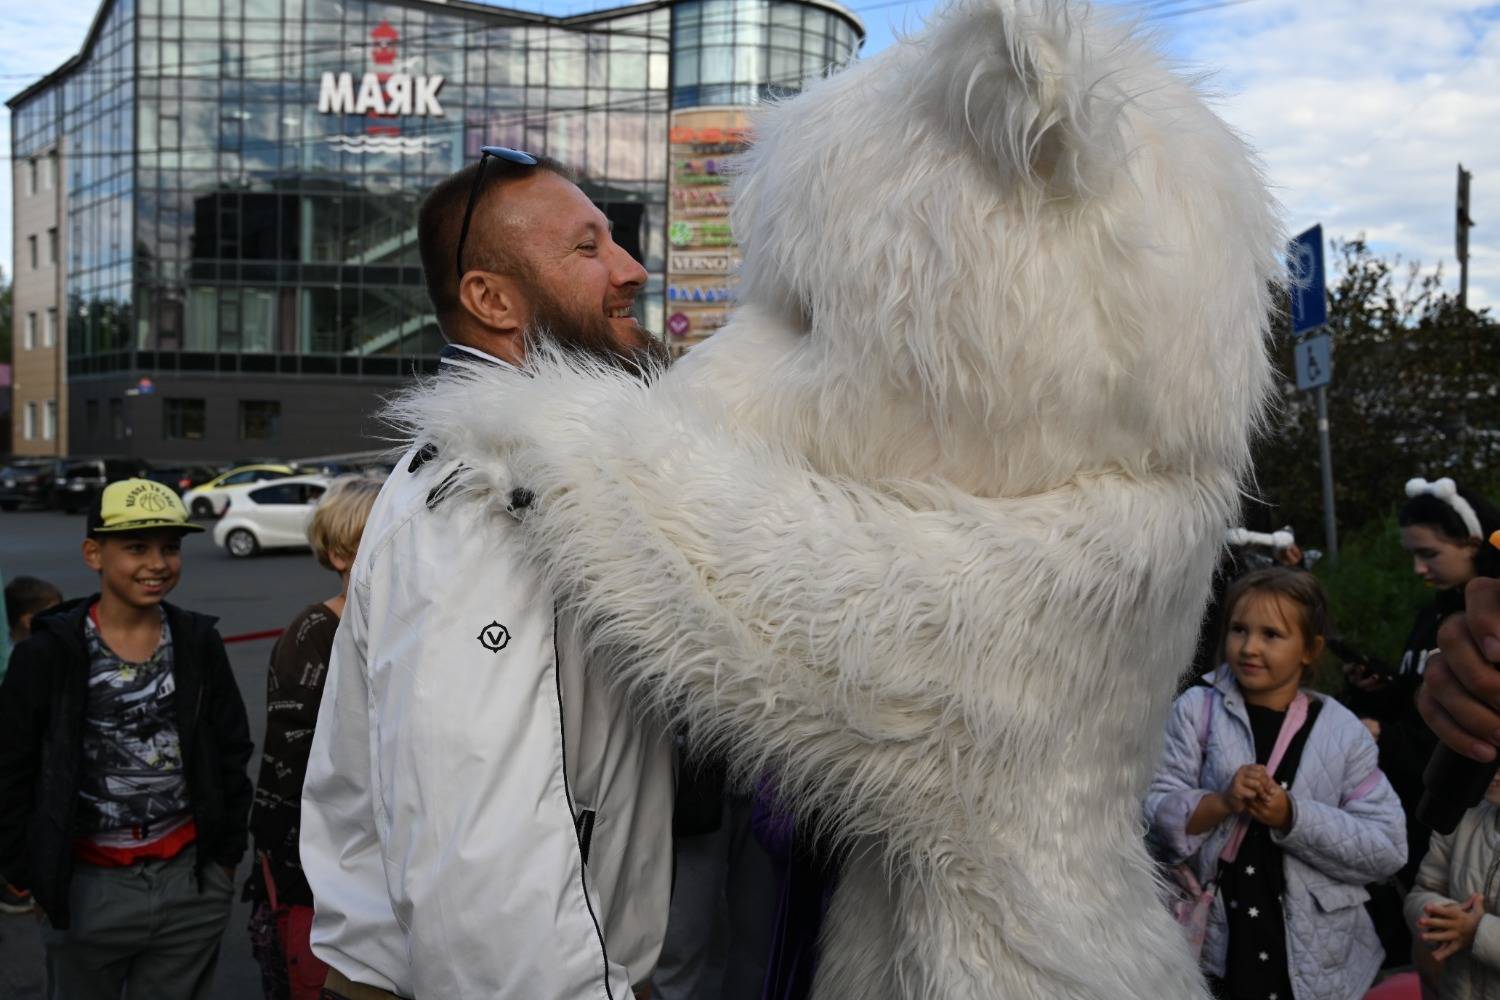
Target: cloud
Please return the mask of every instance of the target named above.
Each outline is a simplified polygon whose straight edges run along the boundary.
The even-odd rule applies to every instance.
[[[1475,0],[1253,0],[1212,10],[1196,10],[1209,0],[1135,0],[1114,5],[1165,15],[1150,23],[1168,52],[1193,71],[1208,71],[1220,113],[1260,151],[1292,232],[1321,221],[1328,237],[1368,236],[1377,252],[1443,267],[1447,285],[1456,288],[1453,234],[1456,163],[1473,171],[1470,300],[1475,305],[1500,305],[1500,142],[1500,49],[1500,6]],[[95,8],[67,5],[30,8],[13,3],[6,30],[0,37],[0,63],[12,94],[72,56],[80,46]],[[934,0],[856,2],[850,4],[868,25],[867,56],[891,44],[896,33],[917,30],[939,4]],[[0,175],[0,261],[10,262],[10,172]],[[599,3],[528,1],[520,5],[546,13],[573,13]],[[9,148],[9,118],[0,127],[0,140]]]
[[[1221,114],[1260,151],[1292,232],[1321,221],[1328,237],[1367,236],[1376,252],[1421,261],[1428,269],[1441,265],[1450,290],[1458,286],[1454,244],[1456,168],[1460,161],[1473,173],[1470,292],[1471,305],[1500,305],[1500,147],[1492,139],[1500,127],[1500,9],[1474,0],[1423,0],[1419,3],[1257,0],[1237,6],[1159,21],[1168,50],[1194,68],[1211,72]]]

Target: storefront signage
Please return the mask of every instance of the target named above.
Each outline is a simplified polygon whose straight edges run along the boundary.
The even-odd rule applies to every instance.
[[[364,73],[356,93],[352,72],[323,72],[317,109],[323,114],[361,114],[428,116],[441,117],[445,114],[437,95],[444,82],[442,75],[425,76],[400,73],[390,74],[383,83],[376,73]]]
[[[733,300],[735,290],[730,286],[697,286],[693,287],[674,285],[668,287],[668,302],[695,303],[726,303]]]
[[[704,108],[673,111],[669,131],[669,192],[667,236],[668,248],[666,298],[667,327],[675,352],[689,349],[723,325],[735,300],[734,276],[741,261],[729,220],[732,196],[729,184],[736,156],[741,153],[749,139],[746,114],[742,109]]]
[[[750,143],[750,128],[742,126],[700,128],[686,127],[672,127],[669,132],[669,143],[675,145],[723,145],[742,146]]]
[[[712,274],[727,275],[739,264],[738,258],[723,254],[707,253],[673,253],[669,259],[669,272],[679,274]]]
[[[321,114],[348,114],[382,116],[443,117],[444,111],[437,96],[446,79],[441,75],[415,75],[403,72],[390,72],[398,58],[399,32],[387,21],[382,20],[371,32],[370,58],[375,70],[363,73],[357,83],[353,72],[324,72],[321,77],[318,108]],[[394,129],[381,129],[384,134],[394,134]]]

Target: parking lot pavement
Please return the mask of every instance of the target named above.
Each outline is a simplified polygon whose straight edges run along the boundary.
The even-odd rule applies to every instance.
[[[305,605],[335,595],[339,581],[306,551],[274,552],[246,560],[235,560],[212,544],[208,531],[185,538],[182,581],[168,600],[185,608],[219,617],[219,632],[226,637],[281,628]],[[68,599],[96,592],[98,579],[82,562],[80,552],[85,518],[52,512],[4,512],[0,514],[0,570],[7,580],[20,575],[38,576],[57,585]],[[43,997],[42,951],[33,917],[0,915],[0,997],[28,1000]],[[214,991],[214,1000],[260,1000],[259,972],[251,959],[245,927],[249,911],[237,895],[224,943]],[[249,771],[252,781],[257,774],[265,719],[265,675],[272,639],[229,644],[230,661],[243,696],[256,746]],[[249,872],[248,860],[243,860],[236,879],[241,884]]]

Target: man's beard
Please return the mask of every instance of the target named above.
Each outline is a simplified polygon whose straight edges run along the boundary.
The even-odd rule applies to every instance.
[[[534,284],[530,290],[532,312],[526,335],[529,347],[540,344],[550,345],[567,354],[572,354],[599,361],[643,379],[648,379],[671,363],[670,354],[660,339],[641,329],[641,344],[626,346],[617,342],[609,319],[603,314],[576,315],[545,290]]]

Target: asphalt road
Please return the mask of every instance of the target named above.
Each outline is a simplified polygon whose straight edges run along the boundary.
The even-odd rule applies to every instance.
[[[235,560],[215,547],[206,532],[185,539],[182,581],[169,599],[180,606],[219,617],[220,634],[227,637],[283,627],[303,606],[336,594],[338,578],[320,567],[306,550],[270,553],[248,560]],[[0,570],[7,580],[23,574],[40,577],[56,584],[69,599],[97,591],[97,577],[83,565],[80,552],[85,519],[56,513],[0,512]],[[36,922],[32,916],[0,915],[0,996],[12,1000],[40,1000],[44,995],[43,959]],[[259,972],[251,958],[245,928],[249,908],[237,899],[226,934],[213,996],[217,1000],[260,1000]],[[252,780],[257,776],[265,715],[265,673],[272,640],[228,644],[230,660],[247,708],[256,750],[249,767]],[[236,876],[241,885],[250,869],[244,860]]]

